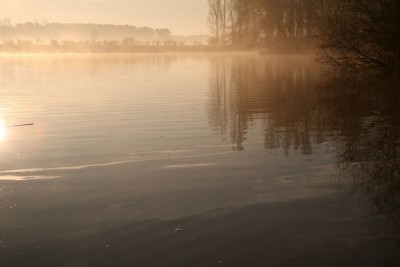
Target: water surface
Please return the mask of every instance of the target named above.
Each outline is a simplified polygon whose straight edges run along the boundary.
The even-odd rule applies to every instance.
[[[398,186],[398,97],[387,89],[391,84],[368,84],[330,79],[329,74],[310,57],[296,56],[263,56],[255,54],[171,55],[18,55],[0,56],[0,261],[7,266],[210,266],[215,265],[238,266],[395,266],[398,251],[396,245],[398,211],[396,199]],[[32,122],[32,126],[8,127]]]

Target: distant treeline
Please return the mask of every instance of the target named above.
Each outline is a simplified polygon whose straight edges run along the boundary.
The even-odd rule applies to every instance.
[[[148,27],[137,27],[130,25],[91,24],[75,23],[71,24],[63,23],[49,23],[45,21],[39,21],[20,23],[12,25],[9,18],[8,20],[7,18],[0,21],[0,33],[1,39],[16,39],[20,38],[25,39],[32,39],[40,41],[46,41],[54,39],[60,40],[64,39],[85,40],[104,40],[102,39],[117,40],[129,37],[133,37],[139,40],[163,40],[171,38],[171,33],[169,29],[155,29]]]
[[[122,50],[129,47],[128,51],[140,46],[171,46],[196,45],[207,44],[208,36],[173,36],[169,29],[155,29],[148,27],[137,27],[130,25],[89,24],[81,24],[49,23],[45,21],[26,22],[13,25],[9,18],[0,19],[0,49],[3,51],[34,51],[46,49],[61,51],[59,50],[87,51],[94,48],[104,51],[114,49]]]
[[[392,72],[399,69],[400,63],[400,0],[394,0],[208,0],[209,8],[209,14],[208,18],[212,36],[211,43],[217,46],[234,46],[263,48],[275,52],[303,52],[319,47],[323,48],[322,60],[343,69],[377,69],[387,72]]]

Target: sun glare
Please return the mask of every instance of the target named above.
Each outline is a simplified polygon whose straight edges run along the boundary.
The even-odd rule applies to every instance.
[[[6,135],[6,127],[3,121],[1,119],[0,122],[0,142],[4,140]]]

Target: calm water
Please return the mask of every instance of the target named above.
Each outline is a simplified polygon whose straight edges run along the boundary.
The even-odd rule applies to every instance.
[[[243,55],[174,55],[96,56],[72,55],[0,56],[0,264],[6,266],[316,266],[398,266],[399,184],[400,120],[399,97],[389,89],[394,83],[366,83],[333,79],[311,57]],[[32,126],[8,127],[32,122]]]

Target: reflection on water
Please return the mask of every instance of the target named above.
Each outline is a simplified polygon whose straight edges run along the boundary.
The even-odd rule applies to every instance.
[[[142,223],[155,217],[166,221],[194,216],[218,217],[213,212],[236,207],[242,215],[218,223],[233,223],[216,230],[241,232],[248,228],[262,232],[270,226],[274,233],[286,229],[282,234],[294,244],[312,243],[318,248],[326,246],[338,251],[364,252],[370,241],[383,237],[390,242],[399,240],[400,226],[400,154],[400,110],[399,93],[393,92],[397,81],[377,82],[362,82],[357,80],[333,79],[309,57],[292,57],[226,54],[187,56],[175,55],[14,57],[2,56],[0,60],[0,106],[2,118],[10,125],[35,124],[28,127],[7,128],[0,120],[0,212],[0,245],[11,247],[5,254],[0,248],[0,262],[15,263],[22,250],[35,254],[31,248],[32,244],[43,249],[38,266],[43,262],[58,266],[60,262],[71,262],[69,251],[71,244],[95,242],[94,247],[104,247],[102,235],[108,235],[126,251],[130,242],[142,242],[146,245],[167,235],[163,234],[147,239],[147,225],[131,238],[120,237],[111,230],[126,231],[128,222]],[[284,219],[271,227],[269,217],[255,217],[263,226],[251,227],[243,222],[244,206],[261,205],[263,216],[267,216],[276,203],[288,203],[273,214]],[[349,188],[358,197],[361,192],[368,201],[369,213],[359,216],[357,205],[348,204],[336,211],[336,204],[346,202],[337,192],[347,192]],[[262,239],[254,243],[245,251],[249,256],[264,244],[279,249],[277,254],[291,246]],[[293,248],[287,257],[296,259],[300,250],[308,260],[310,256],[301,246]],[[361,231],[363,220],[367,220],[377,237]],[[169,248],[172,238],[156,244]],[[306,232],[320,225],[326,226],[319,232]],[[216,222],[206,221],[205,231]],[[22,225],[24,229],[17,233],[14,225]],[[182,229],[179,224],[162,229]],[[233,241],[239,243],[251,238],[246,237]],[[22,259],[16,266],[28,266]],[[191,247],[184,243],[172,248]],[[138,262],[141,266],[154,256]],[[348,211],[346,219],[337,215]],[[287,234],[288,229],[296,229],[296,233]],[[387,260],[395,259],[395,250]],[[190,239],[196,240],[203,232]]]
[[[319,102],[315,101],[314,90],[321,78],[321,72],[320,67],[314,63],[312,58],[302,57],[274,57],[257,60],[245,57],[233,59],[225,57],[214,59],[211,77],[210,90],[209,119],[211,127],[217,132],[223,134],[227,133],[238,150],[242,150],[246,135],[251,128],[262,128],[265,149],[284,148],[286,153],[291,149],[299,149],[305,155],[312,153],[311,142],[320,143],[324,140],[324,126],[321,122],[325,119],[318,108]]]
[[[373,206],[372,212],[383,217],[374,222],[374,230],[380,233],[384,233],[386,239],[397,242],[400,249],[400,95],[397,89],[398,80],[394,79],[381,82],[364,82],[354,81],[345,83],[338,81],[331,84],[332,89],[341,95],[341,99],[357,100],[355,109],[345,109],[343,105],[351,105],[350,101],[342,102],[336,110],[336,125],[340,125],[339,129],[346,134],[344,138],[336,139],[337,148],[337,164],[340,176],[350,182],[354,191],[363,193],[370,199]],[[399,255],[398,249],[394,254]]]
[[[210,85],[209,122],[212,129],[220,134],[229,136],[236,149],[242,150],[244,142],[251,129],[257,129],[264,134],[264,145],[266,149],[283,148],[287,154],[291,149],[300,150],[304,155],[313,154],[313,145],[328,143],[336,149],[334,153],[342,175],[351,167],[353,171],[351,177],[359,177],[367,186],[369,179],[378,183],[387,179],[397,183],[398,154],[400,150],[399,129],[400,108],[399,95],[396,89],[397,81],[387,81],[383,84],[376,81],[369,82],[345,79],[329,79],[311,60],[279,59],[254,60],[247,58],[219,58],[214,60]],[[390,185],[389,189],[396,190],[398,186]],[[380,176],[387,178],[377,177],[379,173],[370,172],[381,170]],[[366,174],[362,169],[369,169]],[[366,191],[374,191],[370,187]]]
[[[0,118],[0,142],[1,142],[5,139],[6,133],[6,126],[2,120]]]
[[[0,79],[1,94],[0,103],[5,121],[12,125],[35,122],[35,126],[18,129],[10,129],[7,141],[2,147],[4,155],[0,170],[65,167],[79,165],[87,165],[136,159],[131,153],[151,151],[186,149],[193,145],[194,137],[201,136],[200,144],[213,144],[217,140],[207,132],[206,121],[201,118],[204,109],[203,102],[207,95],[202,90],[207,80],[207,60],[203,57],[193,58],[171,55],[141,55],[129,57],[119,56],[61,56],[1,56]]]
[[[313,146],[327,142],[335,157],[339,178],[349,183],[353,192],[363,192],[371,201],[372,206],[371,213],[375,215],[381,215],[387,220],[374,222],[374,229],[385,233],[385,237],[400,243],[400,94],[397,89],[399,82],[397,78],[381,81],[371,78],[363,81],[358,78],[331,78],[317,67],[312,61],[290,58],[255,60],[244,58],[235,59],[222,57],[214,59],[211,71],[209,109],[209,122],[212,129],[219,134],[228,135],[236,150],[244,150],[243,145],[251,129],[257,128],[264,136],[264,145],[266,149],[283,148],[287,156],[291,150],[299,150],[304,155],[314,154]]]

